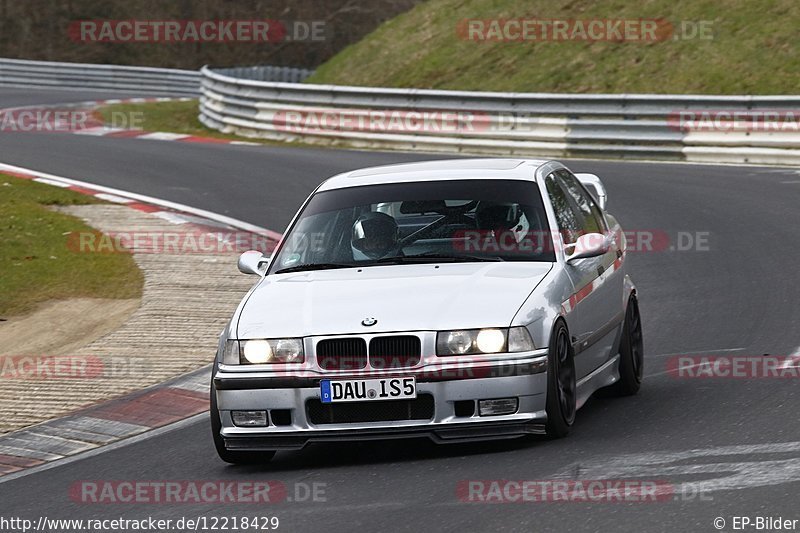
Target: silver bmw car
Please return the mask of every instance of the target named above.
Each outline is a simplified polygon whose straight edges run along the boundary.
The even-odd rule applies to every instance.
[[[268,461],[277,450],[298,449],[312,442],[426,437],[441,443],[520,437],[530,434],[567,435],[581,406],[598,390],[614,395],[634,395],[641,386],[643,363],[643,338],[635,286],[626,273],[626,241],[617,220],[606,211],[607,193],[598,176],[574,173],[556,161],[504,159],[467,159],[394,165],[347,172],[324,181],[302,205],[271,257],[248,251],[239,258],[239,270],[259,277],[221,335],[211,382],[211,425],[215,446],[222,460],[234,463]]]

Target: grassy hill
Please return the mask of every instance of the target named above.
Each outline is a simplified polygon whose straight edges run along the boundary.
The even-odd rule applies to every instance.
[[[133,0],[117,1],[101,0],[29,1],[0,0],[0,57],[61,61],[139,65],[195,69],[205,64],[219,66],[264,64],[305,67],[314,67],[329,58],[348,44],[355,42],[383,22],[408,9],[421,0],[177,0]],[[296,22],[303,24],[322,23],[321,39],[261,43],[249,42],[85,42],[75,38],[72,28],[84,20],[106,21],[249,20],[275,19],[283,21],[288,29]]]
[[[800,46],[797,29],[800,24],[800,8],[794,0],[643,0],[638,2],[575,0],[430,0],[390,20],[356,44],[351,45],[323,64],[307,82],[353,85],[499,91],[589,93],[799,94],[800,90]],[[465,39],[458,29],[465,19],[498,19],[667,19],[675,30],[667,39],[653,42],[555,41],[484,42]],[[701,23],[711,30],[710,39],[688,38]]]

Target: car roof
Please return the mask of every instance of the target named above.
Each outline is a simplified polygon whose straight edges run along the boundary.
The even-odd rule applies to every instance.
[[[506,179],[535,180],[535,170],[549,161],[534,159],[520,159],[484,158],[482,159],[458,159],[425,161],[372,167],[346,172],[332,177],[323,183],[318,189],[319,191],[378,184],[464,179]]]

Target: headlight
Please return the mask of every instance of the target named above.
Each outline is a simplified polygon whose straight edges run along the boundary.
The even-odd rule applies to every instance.
[[[242,363],[265,364],[273,359],[274,353],[270,344],[267,340],[248,340],[240,343],[240,354],[243,358],[241,361]]]
[[[475,331],[452,331],[450,332],[442,332],[437,335],[437,353],[441,355],[461,355],[470,353],[473,351],[475,340]]]
[[[238,341],[232,340],[227,341],[223,357],[223,364],[261,364],[284,363],[304,363],[304,352],[302,339],[255,339]]]
[[[532,339],[527,327],[514,327],[509,329],[508,338],[508,352],[518,352],[533,351],[535,347]]]
[[[295,363],[299,363],[304,361],[304,353],[302,339],[279,339],[272,342],[272,350],[274,358],[276,362]]]
[[[487,354],[531,351],[535,349],[530,335],[525,327],[515,327],[511,328],[491,328],[471,330],[460,330],[437,332],[437,355],[445,356]]]

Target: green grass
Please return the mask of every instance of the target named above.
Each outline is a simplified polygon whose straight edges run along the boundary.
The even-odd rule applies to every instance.
[[[103,107],[99,109],[100,114],[105,123],[109,125],[116,123],[129,125],[134,122],[136,127],[146,131],[182,133],[192,135],[228,139],[236,139],[236,136],[224,134],[206,127],[198,120],[198,100],[184,101],[154,102],[130,104],[115,104]],[[116,117],[124,116],[128,119],[114,119],[115,114],[122,114]]]
[[[353,85],[499,91],[585,93],[772,94],[796,94],[800,83],[800,56],[797,52],[797,5],[795,0],[728,0],[643,0],[639,2],[576,0],[430,0],[385,23],[361,41],[346,48],[320,67],[307,82]],[[712,40],[667,40],[660,42],[476,42],[458,38],[456,27],[459,21],[472,18],[589,19],[593,18],[634,19],[665,18],[676,26],[682,21],[712,21]]]
[[[81,253],[70,250],[68,236],[70,232],[89,232],[96,231],[77,218],[51,210],[47,206],[60,205],[77,205],[99,203],[94,198],[71,191],[27,180],[0,174],[0,316],[4,317],[29,312],[38,303],[49,300],[76,297],[119,298],[136,298],[141,296],[144,277],[129,253]]]
[[[202,124],[198,119],[199,105],[197,100],[188,101],[152,102],[127,104],[113,104],[101,107],[97,109],[106,126],[114,126],[114,114],[118,112],[116,123],[125,126],[129,126],[133,123],[137,129],[150,132],[166,132],[229,140],[254,142],[268,145],[293,146],[304,146],[304,143],[297,141],[283,141],[261,138],[255,138],[223,133],[209,128]]]
[[[246,137],[224,133],[208,128],[199,121],[198,116],[199,112],[197,99],[188,101],[154,102],[127,104],[114,104],[98,108],[99,113],[106,125],[113,126],[115,113],[122,113],[127,119],[120,119],[121,115],[117,115],[117,123],[128,125],[134,120],[136,128],[151,132],[166,132],[229,140],[245,141],[284,146],[303,146],[298,142],[289,142],[267,139]]]

